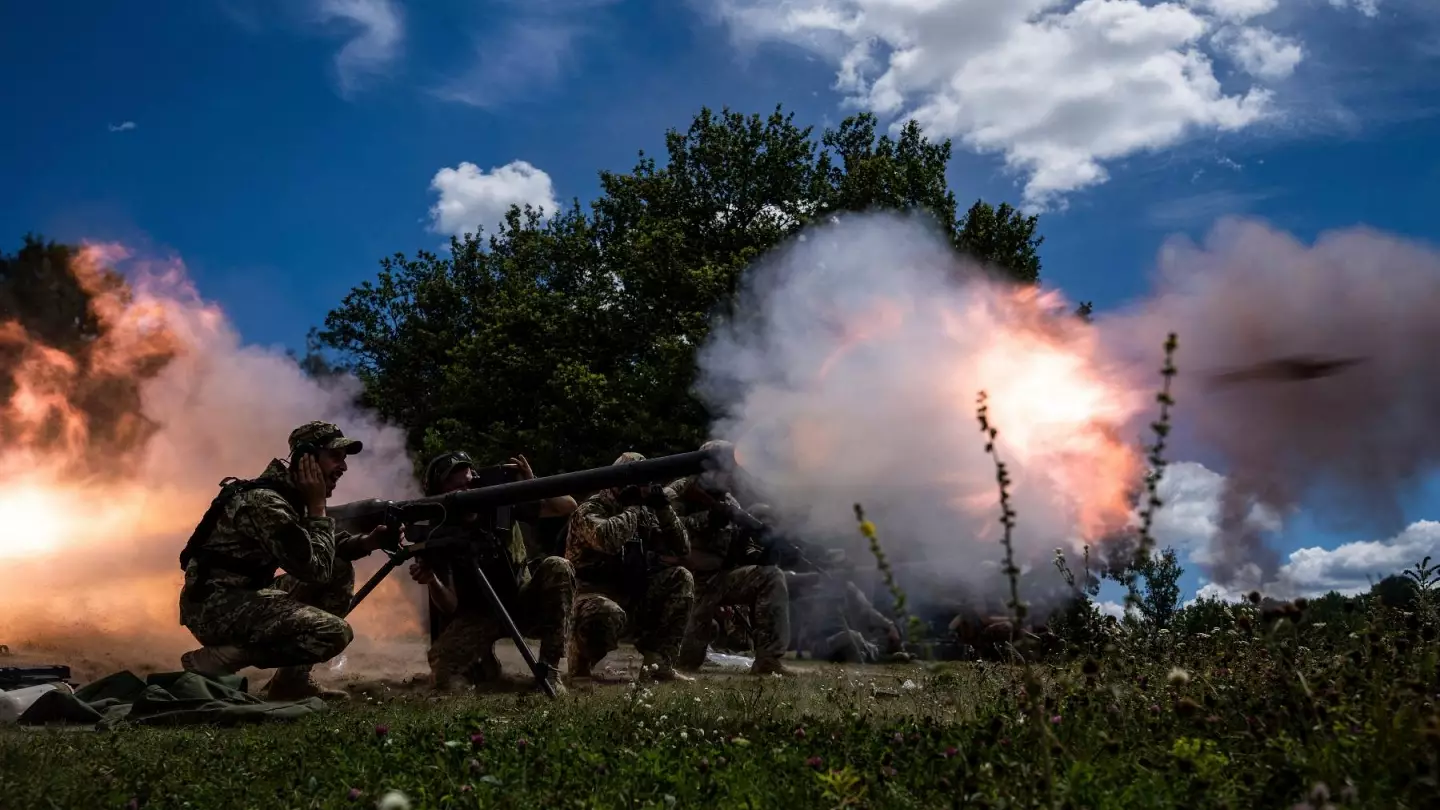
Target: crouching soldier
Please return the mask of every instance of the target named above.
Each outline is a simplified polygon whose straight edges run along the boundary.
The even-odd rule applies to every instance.
[[[569,519],[566,556],[575,566],[579,592],[575,607],[575,627],[568,654],[571,677],[589,677],[594,666],[619,645],[620,637],[633,633],[637,650],[642,654],[646,676],[660,680],[692,680],[674,670],[679,647],[694,600],[694,581],[686,568],[659,563],[661,557],[682,558],[690,552],[687,535],[664,492],[658,487],[643,486],[604,490],[583,501]],[[645,460],[640,453],[627,452],[615,461],[615,465]]]
[[[362,442],[346,437],[333,423],[310,422],[289,434],[290,462],[274,459],[258,479],[226,481],[180,556],[185,579],[179,598],[179,621],[205,646],[182,655],[183,669],[210,676],[233,674],[246,667],[278,668],[266,691],[271,700],[292,700],[310,697],[341,698],[346,693],[318,688],[311,675],[312,666],[335,657],[349,645],[354,633],[345,618],[354,589],[353,563],[379,548],[387,540],[384,526],[362,537],[338,531],[326,513],[326,501],[347,469],[347,458],[362,451]]]
[[[695,577],[697,594],[678,664],[687,670],[698,670],[705,662],[707,651],[717,629],[717,612],[723,605],[748,608],[756,657],[750,673],[790,676],[796,674],[782,662],[791,641],[790,602],[785,574],[777,566],[756,564],[763,553],[748,533],[738,530],[731,518],[740,506],[730,491],[730,476],[725,472],[713,471],[676,480],[665,491],[680,516],[693,548],[685,563]],[[711,450],[729,445],[725,442],[710,441],[700,449]]]
[[[443,628],[432,644],[428,656],[435,688],[443,691],[458,687],[461,677],[480,685],[497,683],[503,673],[493,650],[496,642],[509,636],[509,630],[487,600],[476,570],[483,570],[520,633],[540,640],[538,660],[549,668],[556,693],[565,691],[557,676],[570,632],[576,580],[571,562],[559,556],[547,556],[528,563],[528,552],[518,525],[505,532],[486,525],[474,514],[427,534],[429,539],[437,539],[443,534],[462,535],[468,542],[432,561],[417,560],[409,567],[412,578],[428,587],[432,610],[444,618]],[[448,452],[435,457],[425,469],[424,492],[432,496],[470,488],[476,474],[472,459],[464,452]],[[574,500],[565,496],[519,507],[522,514],[567,513],[574,508]],[[519,481],[535,477],[524,456],[517,456],[506,465]]]

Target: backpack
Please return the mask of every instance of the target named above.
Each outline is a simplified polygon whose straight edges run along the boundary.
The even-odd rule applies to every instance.
[[[260,489],[269,489],[280,495],[299,511],[301,499],[298,489],[282,478],[271,477],[243,480],[231,477],[220,481],[221,489],[210,505],[179,555],[180,568],[184,571],[192,559],[200,560],[200,587],[194,596],[203,600],[211,591],[207,582],[209,569],[216,568],[246,575],[255,587],[263,587],[273,581],[276,567],[272,565],[261,565],[204,549],[203,545],[213,533],[224,510],[234,498],[248,492]]]

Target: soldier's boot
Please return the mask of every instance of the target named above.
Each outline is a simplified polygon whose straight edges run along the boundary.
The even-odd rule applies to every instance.
[[[678,669],[688,672],[695,672],[701,669],[706,662],[708,650],[708,644],[698,644],[688,641],[682,645],[676,664]]]
[[[595,662],[584,656],[577,638],[573,636],[568,640],[566,657],[567,661],[567,678],[574,679],[591,678]]]
[[[475,685],[479,686],[499,683],[503,678],[503,672],[499,661],[492,649],[481,653],[469,668],[468,676]]]
[[[778,675],[784,677],[793,677],[797,675],[796,671],[786,666],[782,659],[774,657],[757,658],[750,670],[751,675]]]
[[[275,674],[265,688],[265,698],[270,701],[296,701],[314,697],[318,697],[327,701],[342,701],[351,699],[346,691],[321,687],[314,679],[311,666],[291,666],[277,669]]]
[[[695,681],[694,677],[681,673],[666,659],[658,655],[648,653],[644,655],[642,669],[642,678],[657,681],[679,681],[684,682]]]
[[[251,658],[243,648],[232,646],[222,646],[216,647],[207,646],[184,653],[181,658],[182,670],[210,677],[233,675],[251,664]]]

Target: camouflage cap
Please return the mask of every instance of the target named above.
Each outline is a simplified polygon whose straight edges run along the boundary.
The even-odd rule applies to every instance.
[[[630,463],[647,460],[645,456],[637,452],[630,451],[623,453],[613,462],[612,466],[617,465]]]
[[[363,448],[363,441],[345,437],[342,431],[336,424],[320,421],[311,421],[292,431],[288,440],[291,453],[295,452],[302,444],[308,444],[323,449],[343,450],[347,455],[353,455],[361,452]]]

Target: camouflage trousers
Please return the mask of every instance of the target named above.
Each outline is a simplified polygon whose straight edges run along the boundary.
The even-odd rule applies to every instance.
[[[204,600],[192,601],[181,597],[180,619],[200,643],[208,647],[234,646],[244,650],[249,665],[263,669],[313,665],[327,661],[341,653],[353,640],[353,630],[342,616],[347,613],[354,590],[355,573],[352,563],[336,558],[330,580],[320,583],[305,583],[288,574],[278,577],[271,587],[255,591],[219,585]]]
[[[790,644],[790,607],[786,581],[783,572],[776,566],[743,566],[710,574],[698,587],[699,592],[687,627],[679,661],[682,666],[696,669],[704,663],[706,652],[716,630],[716,618],[719,608],[724,605],[749,607],[756,659],[778,659],[783,657]]]
[[[540,561],[528,581],[519,590],[517,604],[506,607],[522,635],[538,639],[540,643],[539,660],[558,670],[571,629],[571,617],[575,599],[576,583],[573,565],[564,558],[551,556]],[[500,675],[492,655],[496,641],[509,637],[509,632],[499,617],[487,610],[457,612],[429,649],[428,659],[435,685],[442,688],[450,685],[457,676],[468,676],[472,666],[478,664],[483,677],[492,678]]]
[[[676,659],[695,597],[694,578],[686,568],[676,566],[663,568],[650,575],[643,605],[633,605],[628,598],[608,589],[588,588],[576,598],[574,624],[576,650],[585,663],[592,666],[618,647],[620,638],[634,634],[636,650],[647,656],[654,656],[672,665]]]
[[[883,654],[902,651],[901,638],[895,623],[882,614],[853,582],[845,582],[842,588],[823,588],[797,605],[801,626],[797,634],[797,646],[818,659],[850,663],[875,662]]]

